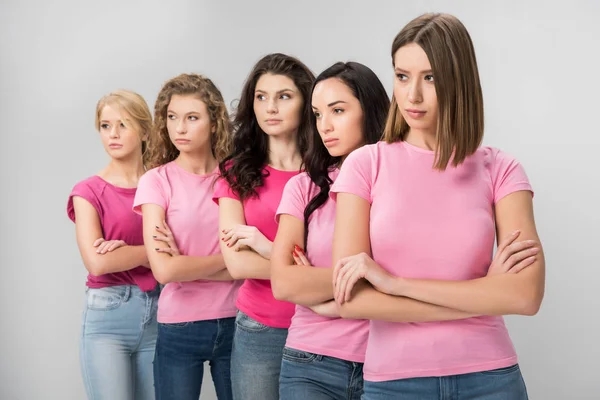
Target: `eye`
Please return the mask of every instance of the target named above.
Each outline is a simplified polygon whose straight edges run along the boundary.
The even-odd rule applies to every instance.
[[[194,121],[198,120],[198,117],[193,115],[189,115],[191,116],[188,116],[188,119],[192,121]]]
[[[340,108],[334,108],[333,111],[334,114],[340,114],[344,112],[344,109]]]
[[[121,128],[126,128],[126,125],[125,127],[124,123],[121,122],[120,125]]]
[[[259,95],[256,95],[256,99],[260,101],[265,100],[265,96],[261,94],[257,94]]]
[[[315,117],[315,118],[319,119],[321,117],[321,113],[317,111],[314,111],[313,113]]]
[[[167,117],[168,119],[173,120],[176,118],[175,115],[172,114],[168,114]]]
[[[280,99],[282,99],[286,100],[291,98],[292,97],[288,94],[282,94],[280,97]]]
[[[398,80],[402,81],[406,81],[408,78],[405,74],[399,73],[396,74],[396,75],[398,79]]]
[[[433,75],[427,75],[423,78],[428,82],[434,82],[434,79]]]
[[[100,125],[100,128],[103,129],[109,129],[109,124],[104,123]]]

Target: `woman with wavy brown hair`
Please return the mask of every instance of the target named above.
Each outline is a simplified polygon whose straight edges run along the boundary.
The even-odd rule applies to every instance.
[[[219,249],[218,228],[218,207],[211,201],[218,163],[228,151],[230,128],[227,110],[222,95],[210,79],[197,74],[182,74],[166,82],[159,93],[155,106],[155,123],[148,145],[150,169],[140,180],[133,208],[143,216],[144,242],[152,270],[158,281],[165,285],[159,300],[158,333],[154,363],[155,390],[157,399],[197,400],[201,390],[204,362],[209,361],[218,399],[231,399],[230,360],[234,328],[235,300],[239,285],[229,275]]]
[[[219,205],[219,222],[222,235],[221,247],[227,268],[235,279],[245,279],[236,304],[238,309],[232,357],[232,381],[234,398],[246,400],[270,400],[279,398],[279,379],[282,354],[294,309],[294,304],[276,300],[273,296],[270,281],[270,255],[277,228],[275,214],[286,182],[300,172],[310,130],[310,109],[308,105],[314,75],[301,61],[287,55],[277,53],[264,56],[254,67],[244,85],[234,121],[234,136],[232,154],[220,163],[220,171],[223,177],[216,184],[214,197]]]

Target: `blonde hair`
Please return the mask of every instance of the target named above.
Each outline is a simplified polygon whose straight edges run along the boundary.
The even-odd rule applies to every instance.
[[[213,155],[219,162],[229,154],[231,137],[231,127],[228,112],[222,94],[210,79],[198,74],[182,74],[167,81],[159,92],[154,111],[154,124],[148,144],[149,162],[149,168],[153,168],[175,160],[180,153],[170,139],[167,127],[167,109],[173,95],[192,95],[197,97],[206,105],[211,122],[216,125],[215,133],[211,135],[211,148]]]
[[[101,120],[101,114],[105,106],[117,106],[121,113],[122,122],[126,127],[134,130],[139,134],[142,141],[142,159],[145,166],[147,159],[147,151],[146,141],[149,136],[152,129],[152,115],[146,102],[142,96],[132,91],[120,89],[103,96],[98,102],[96,107],[95,126],[98,131],[100,130]]]
[[[410,43],[415,43],[423,49],[429,59],[434,77],[439,111],[438,116],[436,138],[437,143],[435,155],[434,168],[444,171],[452,158],[452,166],[457,166],[477,150],[482,141],[484,127],[483,98],[474,49],[471,39],[464,25],[454,16],[447,14],[425,14],[408,23],[395,38],[392,45],[392,64],[397,50]],[[382,140],[391,143],[404,140],[409,130],[409,126],[400,113],[396,99],[393,96]]]

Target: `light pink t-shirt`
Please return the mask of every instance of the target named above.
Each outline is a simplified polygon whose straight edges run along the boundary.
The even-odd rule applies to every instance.
[[[277,230],[277,224],[275,220],[275,214],[281,198],[283,190],[288,180],[300,172],[294,171],[283,171],[267,166],[263,169],[269,174],[264,179],[264,185],[256,189],[258,197],[254,196],[245,200],[243,204],[246,225],[256,227],[268,240],[274,241]],[[288,302],[276,300],[272,293],[270,280],[252,279],[246,279],[239,291],[238,298],[236,304],[237,308],[255,320],[270,327],[279,328],[289,328],[295,305]],[[219,179],[216,184],[213,199],[218,205],[218,199],[222,197],[232,198],[238,200],[240,199],[231,189],[225,179]]]
[[[433,169],[434,153],[403,142],[389,144],[381,142],[365,146],[351,153],[344,163],[339,176],[332,188],[332,196],[340,192],[352,193],[366,199],[371,204],[370,219],[370,240],[374,260],[393,275],[409,278],[452,280],[467,280],[485,276],[491,263],[495,236],[494,205],[505,196],[516,191],[532,190],[523,168],[514,158],[494,148],[481,147],[456,168],[450,166],[443,172]],[[384,381],[405,378],[455,375],[490,370],[510,366],[517,362],[517,356],[502,317],[485,316],[462,320],[424,323],[398,323],[371,321],[364,371],[365,380]]]
[[[369,320],[353,320],[338,318],[331,318],[320,316],[305,306],[297,305],[288,333],[286,346],[294,349],[338,358],[344,360],[356,362],[364,362],[368,335]],[[309,218],[307,245],[307,256],[312,265],[316,267],[331,267],[333,234],[335,221],[335,202],[329,198],[323,205],[312,213]],[[288,214],[295,217],[304,222],[304,211],[310,200],[319,193],[320,189],[314,184],[305,172],[289,180],[285,188],[277,213],[277,219],[282,214]],[[336,168],[329,173],[329,177],[335,182],[340,170]]]
[[[78,196],[88,201],[97,211],[101,224],[103,239],[108,240],[122,240],[132,246],[143,246],[142,218],[131,210],[137,188],[123,188],[115,186],[98,176],[93,176],[76,184],[68,198],[67,211],[69,218],[75,223],[76,217],[73,202],[73,197]],[[100,288],[121,285],[136,285],[143,291],[153,290],[157,284],[151,270],[142,266],[126,271],[106,274],[98,276],[88,274],[86,285],[91,288]]]
[[[173,161],[145,173],[140,180],[134,203],[134,211],[141,213],[142,204],[157,204],[165,210],[166,221],[174,236],[177,245],[182,255],[191,256],[207,256],[220,254],[218,227],[218,209],[212,201],[213,183],[218,174],[199,175],[188,172]],[[197,280],[189,282],[169,282],[163,289],[159,299],[157,320],[161,323],[175,323],[206,320],[231,317],[235,316],[235,302],[240,281],[219,281]]]

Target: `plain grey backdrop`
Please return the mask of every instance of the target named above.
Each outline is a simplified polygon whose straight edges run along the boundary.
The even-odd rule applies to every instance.
[[[356,60],[373,68],[391,93],[393,75],[390,52],[392,39],[409,20],[428,11],[450,12],[460,18],[469,30],[475,45],[485,97],[486,144],[497,146],[517,157],[524,165],[535,190],[535,214],[547,261],[547,290],[542,309],[536,317],[506,317],[532,400],[599,399],[600,319],[598,243],[598,207],[600,203],[599,138],[600,4],[593,1],[343,1],[169,1],[0,1],[0,172],[1,176],[0,305],[0,400],[85,399],[78,363],[78,344],[86,273],[76,246],[73,225],[65,213],[66,201],[73,184],[103,169],[107,159],[93,125],[95,104],[101,96],[117,88],[132,89],[145,96],[151,107],[163,82],[181,72],[200,72],[212,78],[222,91],[228,104],[236,99],[253,64],[266,53],[278,51],[297,56],[317,73],[338,60]],[[201,399],[216,399],[208,373]]]

